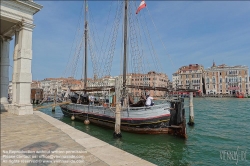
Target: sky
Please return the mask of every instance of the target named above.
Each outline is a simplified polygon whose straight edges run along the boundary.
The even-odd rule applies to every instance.
[[[167,74],[170,80],[172,79],[172,74],[178,70],[181,66],[192,64],[199,64],[203,65],[205,69],[212,66],[214,60],[217,65],[224,64],[231,66],[240,65],[250,66],[250,1],[146,1],[147,7],[141,10],[139,14],[135,16],[136,18],[146,20],[153,46],[157,53],[158,64],[152,65],[161,69],[160,71]],[[81,15],[82,11],[83,1],[35,1],[35,2],[43,6],[43,9],[34,15],[34,21],[35,27],[33,31],[33,45],[32,74],[33,80],[42,80],[46,78],[55,78],[72,76],[64,74],[70,68],[75,67],[75,71],[74,76],[79,80],[82,76],[82,59],[77,60],[78,65],[69,65],[72,58],[74,57],[76,38],[82,37],[76,33],[84,31],[77,26],[83,22]],[[112,19],[115,15],[116,7],[114,2],[108,1],[89,1],[88,6],[92,21],[96,24],[93,32],[100,37],[96,40],[99,46],[102,44],[104,49],[109,36],[108,30],[112,29],[113,20]],[[118,49],[114,51],[115,56],[110,71],[111,76],[115,76],[121,74],[121,61],[120,59],[121,51]],[[155,63],[153,59],[147,59],[146,70],[151,70],[150,63]],[[89,66],[88,76],[93,77],[91,61],[89,57]],[[14,43],[12,39],[10,47],[10,58],[12,58]],[[117,42],[117,46],[121,46],[121,34],[118,34]],[[141,1],[136,1],[133,5],[138,6]],[[141,32],[146,26],[146,24],[142,24]],[[12,67],[10,67],[10,76],[12,72]],[[109,14],[111,10],[113,14]],[[122,27],[118,30],[122,31]],[[145,45],[140,48],[145,48]],[[107,46],[107,49],[111,48]]]

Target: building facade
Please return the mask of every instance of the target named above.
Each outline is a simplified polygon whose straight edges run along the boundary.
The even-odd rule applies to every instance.
[[[191,64],[187,66],[183,66],[178,69],[178,71],[173,74],[172,75],[172,85],[174,89],[188,89],[190,85],[191,82],[193,86],[193,89],[195,89],[198,91],[196,95],[200,95],[203,91],[203,87],[202,89],[203,84],[202,80],[204,71],[204,67],[202,65],[196,64]],[[180,91],[179,93],[185,93]]]
[[[173,89],[177,89],[177,88],[180,84],[179,79],[180,81],[180,77],[178,73],[176,72],[177,73],[173,73],[172,76],[172,87]]]
[[[63,93],[62,86],[62,81],[60,80],[45,80],[47,79],[40,81],[39,84],[39,88],[42,88],[45,96],[51,95],[50,96],[55,94],[56,91],[57,93],[57,95],[61,95]]]
[[[18,0],[6,1],[8,0],[1,0],[0,7],[1,8],[0,15],[1,22],[0,31],[0,42],[1,46],[0,63],[1,73],[0,86],[1,90],[0,97],[1,103],[0,101],[1,110],[8,110],[8,112],[13,113],[18,115],[33,114],[33,107],[30,102],[30,93],[32,78],[32,72],[31,68],[32,60],[32,32],[35,26],[33,23],[34,22],[33,18],[34,14],[41,10],[42,6],[36,3],[31,0],[22,1]],[[15,37],[14,46],[14,53],[10,54],[13,55],[13,62],[12,85],[12,98],[11,105],[8,101],[9,72],[9,68],[10,64],[9,55],[10,57],[9,50],[10,42],[13,36]]]
[[[88,78],[87,82],[87,86],[91,88],[92,87],[106,87],[104,86],[108,87],[111,86],[115,86],[115,77],[108,76],[98,79],[92,79]]]
[[[228,66],[224,64],[216,66],[214,62],[212,67],[205,70],[205,80],[206,94],[224,94],[235,95],[238,93],[242,93],[248,96],[249,92],[249,68],[246,66],[240,66],[242,65],[234,66]]]
[[[154,71],[151,71],[146,74],[131,74],[131,85],[145,86],[156,87],[168,87],[169,80],[167,75],[163,73],[158,73]],[[162,91],[158,91],[150,90],[150,95],[155,96],[161,97],[166,95],[166,92]],[[145,93],[142,90],[138,89],[131,89],[133,90],[131,92],[133,96],[141,96],[142,93]]]

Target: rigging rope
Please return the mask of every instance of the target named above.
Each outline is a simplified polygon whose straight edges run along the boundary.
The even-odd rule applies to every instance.
[[[106,27],[104,31],[104,35],[103,39],[101,43],[101,51],[104,43],[104,40],[105,38],[108,25],[110,15],[113,3],[113,2],[112,0],[110,7],[107,20],[106,24],[105,28]],[[98,53],[101,54],[101,52]]]
[[[140,43],[143,47],[143,42],[141,41],[145,41],[148,46],[148,47],[144,48],[144,50],[147,48],[149,49],[149,54],[151,55],[153,55],[152,50],[149,48],[151,48],[147,38],[146,38],[147,36],[146,31],[144,27],[145,27],[142,23],[143,18],[142,20],[141,16],[142,18],[141,14],[139,15],[136,16],[138,17],[135,17],[137,24],[137,26],[139,29],[140,30],[141,28],[144,35],[143,35],[140,33]],[[142,61],[146,64],[143,67],[143,73],[145,73],[145,74],[152,69],[149,69],[151,68],[153,69],[154,68],[149,66],[152,66],[152,62],[151,62],[152,60],[151,59],[149,60],[147,55],[149,55],[145,53],[147,52],[145,51],[142,51],[143,55]],[[137,6],[134,2],[134,6],[136,7]],[[145,40],[142,39],[142,35],[145,39]],[[139,16],[139,20],[138,18]],[[140,32],[142,31],[140,31],[138,31]],[[157,65],[156,66],[157,68]]]
[[[147,10],[153,23],[154,27],[155,27],[156,31],[158,31],[152,17],[150,12],[148,8],[147,9]],[[161,41],[162,44],[165,50],[166,50],[166,48],[164,42],[162,41],[162,37],[161,39],[159,34],[158,32],[158,36]],[[167,52],[167,55],[169,58],[173,67],[174,69],[175,67],[171,58],[169,54]]]
[[[81,25],[81,21],[83,17],[84,9],[83,11],[84,7],[84,3],[83,2],[82,6],[78,20],[78,25],[75,32],[74,38],[73,42],[74,41],[72,44],[71,49],[69,54],[68,59],[67,65],[63,73],[62,74],[65,78],[67,74],[67,73],[71,67],[73,65],[70,65],[74,62],[70,61],[70,59],[72,54],[73,48],[77,40],[77,38],[76,40],[77,36],[79,36],[80,31],[81,27],[80,29]]]
[[[152,49],[153,54],[151,55],[154,55],[155,58],[152,58],[152,59],[154,63],[156,68],[158,68],[155,70],[159,72],[159,70],[160,72],[159,67],[157,63],[157,53],[154,48],[151,37],[149,31],[147,23],[147,21],[145,21],[146,27],[146,31],[150,42],[150,46],[152,47],[148,47]],[[144,14],[144,20],[147,20],[145,16]],[[161,67],[160,63],[159,64]]]
[[[101,70],[104,72],[101,72],[101,77],[108,76],[110,76],[110,72],[113,59],[114,55],[115,48],[117,37],[120,21],[121,14],[123,3],[123,1],[121,1],[119,7],[119,1],[118,4],[117,10],[116,12],[115,21],[111,32],[113,32],[113,35],[111,41],[111,45],[108,51],[107,56],[105,56],[104,61],[105,62],[104,65],[104,70]],[[106,51],[105,52],[106,54]]]

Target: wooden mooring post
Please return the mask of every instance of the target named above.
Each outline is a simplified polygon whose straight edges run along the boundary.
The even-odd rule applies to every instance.
[[[122,137],[121,132],[121,128],[120,130],[121,124],[121,103],[120,98],[121,94],[119,81],[117,78],[116,80],[115,93],[116,97],[114,98],[116,98],[116,102],[114,103],[116,103],[115,118],[115,130],[113,134],[114,138],[120,138]]]
[[[189,126],[193,126],[194,124],[194,116],[193,101],[193,92],[190,92],[189,95],[189,120],[188,124]],[[193,87],[192,83],[191,81],[189,89],[191,89],[192,91]]]
[[[56,103],[57,97],[57,89],[55,89],[54,100],[54,106],[52,108],[52,112],[55,112]]]

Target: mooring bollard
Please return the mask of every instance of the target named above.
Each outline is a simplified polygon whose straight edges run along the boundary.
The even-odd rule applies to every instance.
[[[193,92],[190,92],[189,95],[189,120],[188,125],[193,126],[194,124],[194,116],[193,101]],[[192,91],[193,87],[192,83],[191,82],[190,85],[189,89],[191,89]]]

